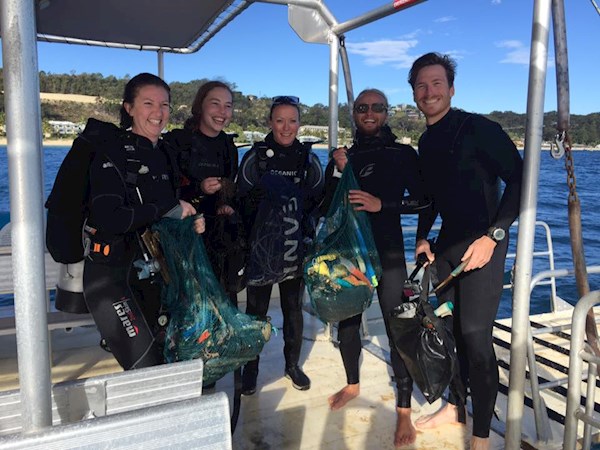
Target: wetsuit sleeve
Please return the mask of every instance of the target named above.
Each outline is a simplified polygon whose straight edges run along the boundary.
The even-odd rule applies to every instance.
[[[323,216],[326,214],[330,206],[340,178],[333,175],[335,167],[333,159],[330,160],[326,167],[324,177],[324,189],[323,193],[322,198],[318,206],[320,214]]]
[[[423,181],[423,188],[424,196],[430,204],[425,210],[419,212],[418,223],[415,240],[417,241],[428,238],[429,233],[439,213],[434,202],[432,201],[433,197],[432,193],[429,191],[432,185],[425,176],[426,171],[421,159],[419,159],[418,163]]]
[[[497,123],[490,121],[484,121],[478,133],[479,146],[484,162],[493,175],[497,176],[504,182],[505,186],[496,215],[492,220],[491,226],[498,227],[508,230],[519,214],[520,207],[521,187],[523,164],[520,154],[512,141]]]
[[[322,167],[318,158],[311,152],[309,155],[309,164],[304,185],[305,187],[305,211],[311,212],[321,203],[323,196],[325,181]]]
[[[103,155],[97,154],[90,167],[90,224],[104,233],[115,234],[122,234],[149,225],[158,220],[167,212],[179,204],[174,196],[165,196],[155,203],[151,203],[128,205],[124,176],[121,170],[117,169],[116,164]]]
[[[431,204],[426,199],[424,191],[424,184],[422,178],[417,154],[413,148],[408,146],[400,148],[397,155],[396,164],[398,172],[398,184],[402,193],[395,190],[388,191],[393,195],[381,197],[382,205],[382,211],[401,214],[417,214],[428,208]],[[407,190],[409,195],[404,195]]]
[[[244,156],[240,164],[236,180],[237,190],[236,198],[239,211],[248,227],[251,226],[259,204],[264,194],[257,186],[260,178],[256,150],[253,146]]]

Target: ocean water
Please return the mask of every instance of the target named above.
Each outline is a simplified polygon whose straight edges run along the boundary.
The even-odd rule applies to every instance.
[[[555,268],[572,268],[572,261],[568,223],[566,174],[563,160],[554,160],[547,151],[543,151],[541,159],[538,192],[538,204],[537,219],[545,222],[550,226],[555,256]],[[588,265],[600,265],[600,211],[598,199],[600,195],[600,184],[597,179],[597,169],[600,165],[600,151],[583,151],[573,152],[578,194],[581,202],[582,214],[582,222],[586,261]],[[44,147],[44,189],[46,198],[52,187],[56,174],[69,147]],[[6,147],[0,145],[0,228],[9,221],[8,165]],[[550,286],[540,286],[533,290],[531,305],[531,313],[549,311]],[[558,278],[557,283],[557,292],[560,297],[572,303],[578,298],[574,278]],[[508,317],[511,312],[511,292],[506,290],[497,316]],[[540,257],[534,259],[534,267],[533,274],[549,269],[548,260]],[[407,233],[405,240],[408,260],[412,260],[414,234]],[[540,231],[536,231],[535,250],[545,250],[545,235]],[[591,290],[600,289],[600,275],[590,275],[589,280]],[[325,167],[328,156],[327,149],[314,149]],[[511,242],[508,253],[515,253],[516,227],[511,229]],[[407,226],[416,225],[416,217],[402,216],[402,225]],[[12,297],[9,296],[0,296],[0,306],[12,303]],[[507,272],[515,261],[507,260]],[[241,155],[248,149],[241,149]]]

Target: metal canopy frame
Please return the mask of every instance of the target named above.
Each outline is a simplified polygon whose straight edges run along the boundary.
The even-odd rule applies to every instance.
[[[346,82],[349,105],[353,102],[349,65],[344,46],[344,33],[417,4],[425,0],[395,0],[353,19],[339,24],[322,0],[233,0],[208,2],[197,0],[105,0],[99,5],[93,0],[1,0],[0,5],[0,28],[2,36],[5,100],[7,123],[9,174],[15,292],[15,314],[23,412],[23,429],[29,433],[51,425],[50,373],[44,279],[40,274],[44,271],[44,234],[41,120],[36,39],[44,41],[157,51],[159,72],[162,76],[162,53],[194,53],[254,2],[288,5],[291,24],[294,14],[302,14],[302,8],[308,9],[319,23],[315,42],[328,44],[330,48],[330,131],[330,144],[337,143],[339,60],[341,56]],[[525,375],[527,329],[534,234],[547,57],[550,10],[552,2],[562,6],[563,0],[534,0],[526,133],[523,187],[518,237],[514,302],[508,421],[507,425],[506,448],[519,449]],[[207,9],[207,3],[214,7],[190,32],[177,34],[168,27],[181,27],[190,21],[166,22],[172,15],[158,15],[157,24],[152,30],[153,37],[117,38],[114,32],[126,8],[136,13],[125,26],[131,32],[152,27],[134,26],[139,14],[159,8],[172,8],[175,3],[189,13]],[[74,29],[81,26],[74,11],[102,9],[102,14],[94,17],[95,34],[62,33],[50,23],[52,19],[66,27],[65,17],[71,18]],[[295,26],[296,33],[306,38],[306,34]],[[61,16],[56,9],[64,7]],[[106,29],[97,31],[100,24]]]

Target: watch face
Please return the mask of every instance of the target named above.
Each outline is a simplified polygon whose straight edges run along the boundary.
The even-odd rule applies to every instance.
[[[501,228],[497,228],[493,230],[492,235],[494,240],[499,241],[503,240],[505,236],[505,231]]]

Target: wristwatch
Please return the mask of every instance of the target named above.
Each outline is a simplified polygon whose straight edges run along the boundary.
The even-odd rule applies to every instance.
[[[488,231],[486,236],[490,238],[495,242],[497,243],[501,241],[505,238],[506,233],[504,229],[497,227],[489,227]]]

